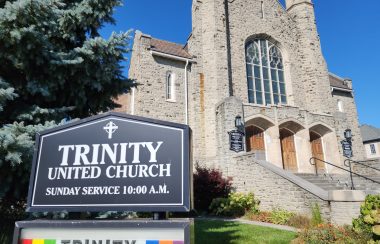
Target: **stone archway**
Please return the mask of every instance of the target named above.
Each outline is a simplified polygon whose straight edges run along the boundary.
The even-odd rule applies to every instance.
[[[246,148],[247,152],[253,152],[256,154],[255,158],[263,160],[267,160],[266,155],[266,150],[265,133],[270,127],[274,126],[274,123],[265,118],[261,117],[253,117],[255,118],[250,118],[246,123]]]
[[[332,132],[332,130],[326,126],[321,124],[317,124],[309,128],[310,138],[310,144],[312,156],[313,158],[320,159],[318,160],[314,160],[314,162],[316,166],[316,170],[322,172],[326,172],[326,165],[320,160],[326,161],[326,159],[324,147],[324,139],[326,135]]]
[[[253,151],[263,151],[265,152],[264,130],[256,126],[253,125],[251,126],[246,127],[246,144],[247,150],[248,152]]]

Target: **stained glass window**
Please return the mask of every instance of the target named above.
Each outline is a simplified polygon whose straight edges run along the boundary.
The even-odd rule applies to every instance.
[[[249,103],[265,105],[276,104],[287,104],[286,88],[284,76],[284,68],[282,55],[280,50],[272,43],[267,40],[259,39],[255,39],[247,44],[246,49],[246,59],[247,77],[248,97]]]

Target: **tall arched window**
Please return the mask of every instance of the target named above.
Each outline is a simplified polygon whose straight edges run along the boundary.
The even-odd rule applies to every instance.
[[[175,99],[175,84],[174,86],[175,80],[175,75],[171,72],[167,72],[166,83],[166,99],[170,101],[174,101]]]
[[[281,51],[272,43],[267,40],[259,39],[255,39],[255,40],[248,42],[246,46],[246,59],[247,75],[248,95],[249,103],[265,105],[274,104],[287,104],[286,89],[285,90],[284,69]]]
[[[344,112],[343,102],[340,100],[338,100],[338,111],[340,112]]]

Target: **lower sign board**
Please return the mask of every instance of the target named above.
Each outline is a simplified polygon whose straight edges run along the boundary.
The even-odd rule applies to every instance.
[[[71,221],[26,221],[16,222],[13,244],[163,244],[186,244],[190,243],[190,220],[154,221]]]
[[[230,144],[230,150],[234,151],[235,152],[239,152],[244,151],[244,143],[243,141],[244,135],[242,132],[235,130],[228,132],[229,136]]]
[[[106,113],[41,132],[37,137],[28,197],[28,211],[107,211],[111,210],[156,212],[171,211],[185,212],[190,210],[190,177],[191,167],[189,159],[189,135],[190,131],[189,126],[117,113]]]

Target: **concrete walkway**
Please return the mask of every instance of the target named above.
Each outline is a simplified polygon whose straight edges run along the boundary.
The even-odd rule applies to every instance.
[[[278,225],[270,223],[266,223],[262,222],[254,221],[238,218],[228,218],[210,217],[198,217],[194,219],[205,220],[213,220],[231,222],[236,222],[246,224],[259,226],[272,228],[282,230],[296,232],[298,231],[298,229],[293,227],[281,225]]]

